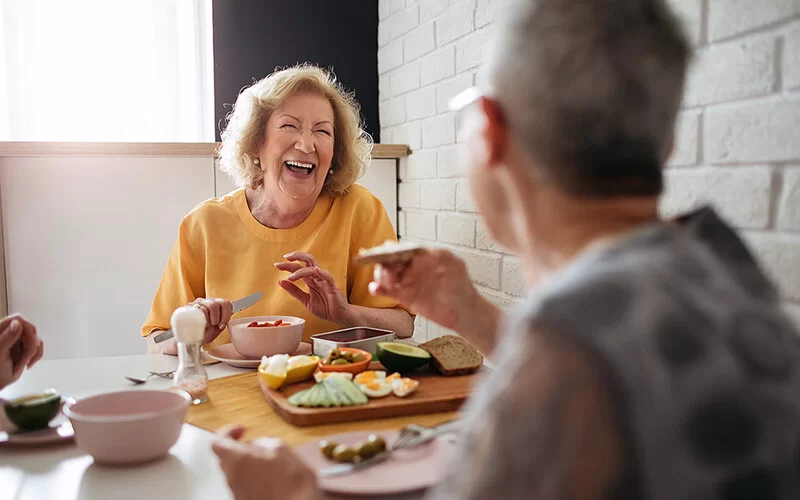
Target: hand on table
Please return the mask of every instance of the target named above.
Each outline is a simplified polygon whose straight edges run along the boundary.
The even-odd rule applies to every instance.
[[[275,498],[290,500],[314,499],[318,497],[315,473],[288,447],[276,438],[262,438],[252,443],[239,442],[245,431],[241,426],[233,425],[220,430],[212,448],[219,459],[221,467],[226,476],[228,484],[236,500]]]
[[[293,273],[279,281],[279,285],[293,297],[303,304],[310,312],[321,319],[341,323],[342,319],[348,315],[349,303],[336,284],[332,275],[327,271],[320,268],[314,256],[308,253],[300,252],[294,252],[283,256],[287,261],[274,264],[277,269]],[[307,285],[309,292],[305,292],[294,283],[300,279]]]
[[[198,308],[205,314],[207,322],[204,337],[204,344],[212,342],[227,326],[230,321],[232,314],[232,304],[229,300],[218,298],[196,298],[190,305]]]
[[[34,325],[20,315],[13,315],[0,320],[0,389],[18,380],[25,369],[33,366],[43,356],[43,342],[38,336]]]

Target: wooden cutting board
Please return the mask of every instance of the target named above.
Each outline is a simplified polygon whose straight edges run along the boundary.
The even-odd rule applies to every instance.
[[[425,368],[408,375],[421,383],[418,390],[406,397],[400,398],[391,394],[382,398],[370,399],[366,405],[326,408],[313,408],[297,407],[290,404],[287,399],[295,393],[309,388],[316,383],[312,380],[290,385],[278,390],[268,388],[259,380],[264,397],[272,409],[287,422],[297,426],[309,426],[345,422],[453,411],[458,410],[469,396],[474,386],[482,376],[483,371],[469,375],[446,377],[440,375],[432,369]],[[376,361],[369,368],[375,370],[386,370]]]
[[[424,426],[434,426],[458,417],[456,412],[438,413],[414,416],[404,416],[363,421],[336,423],[307,427],[294,426],[275,413],[266,402],[260,389],[256,371],[245,373],[209,381],[209,401],[196,406],[190,406],[186,419],[187,423],[214,432],[228,424],[236,423],[244,426],[247,430],[243,440],[248,441],[261,437],[278,437],[293,447],[334,434],[356,431],[373,431],[398,430],[409,424],[416,424]]]

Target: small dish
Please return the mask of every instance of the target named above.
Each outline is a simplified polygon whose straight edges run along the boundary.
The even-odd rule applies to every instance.
[[[414,448],[395,451],[384,462],[343,475],[323,477],[318,477],[318,484],[322,490],[332,493],[344,495],[360,495],[371,496],[403,493],[425,489],[435,485],[443,479],[449,463],[456,455],[457,445],[449,440],[440,438]],[[319,450],[319,440],[315,439],[295,449],[301,459],[317,473],[322,470],[337,464],[325,458]],[[364,440],[371,434],[378,434],[391,444],[398,431],[356,431],[325,437],[326,440],[350,446]]]
[[[222,362],[234,367],[241,368],[248,368],[257,369],[261,363],[261,359],[250,359],[243,356],[236,350],[232,343],[222,344],[204,352],[206,355],[214,360]],[[291,355],[311,355],[311,344],[303,342],[302,341]]]
[[[302,337],[302,333],[305,325],[305,319],[289,316],[256,316],[236,319],[230,322],[228,326],[232,343],[242,357],[255,360],[260,360],[262,356],[291,353],[297,349]],[[290,326],[248,326],[257,323],[273,323],[279,320],[283,325],[287,324]]]
[[[334,348],[348,347],[361,349],[375,355],[377,342],[393,341],[396,337],[393,331],[360,326],[316,334],[310,337],[314,354],[324,358]]]
[[[23,432],[16,429],[9,423],[4,425],[0,425],[0,446],[15,446],[25,447],[68,442],[74,440],[74,431],[72,425],[63,413],[59,413],[49,424],[47,428],[34,431]]]
[[[327,365],[323,364],[323,358],[318,363],[319,370],[323,372],[343,372],[355,374],[361,373],[361,372],[366,370],[372,360],[372,354],[366,351],[360,349],[343,347],[338,350],[345,352],[358,353],[364,356],[365,360],[353,363],[337,365]]]

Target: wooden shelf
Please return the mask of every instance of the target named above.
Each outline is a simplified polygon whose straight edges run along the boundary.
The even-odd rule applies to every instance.
[[[108,142],[0,142],[0,157],[64,157],[142,156],[161,157],[177,156],[184,157],[215,157],[219,143],[130,143]],[[372,158],[399,158],[408,156],[411,152],[410,148],[403,144],[375,144],[372,153]]]

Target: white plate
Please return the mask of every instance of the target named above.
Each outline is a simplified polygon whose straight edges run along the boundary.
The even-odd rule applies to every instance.
[[[241,368],[250,368],[257,369],[261,362],[260,359],[253,360],[243,357],[234,347],[232,343],[227,343],[213,348],[205,352],[208,357],[225,363],[231,366]],[[312,351],[311,344],[302,341],[295,352],[290,355],[311,355]]]
[[[72,425],[64,414],[60,413],[50,422],[49,428],[36,431],[20,432],[11,429],[10,424],[7,423],[4,417],[0,423],[0,446],[34,446],[53,443],[71,441],[74,437],[74,433]]]

